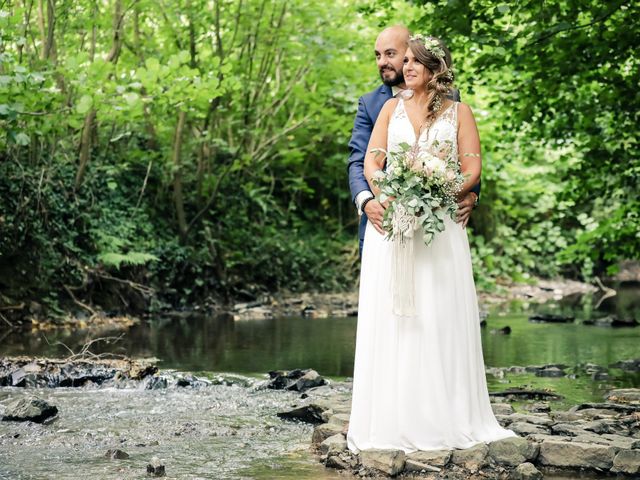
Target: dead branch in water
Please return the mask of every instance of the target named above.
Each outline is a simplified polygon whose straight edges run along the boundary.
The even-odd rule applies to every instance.
[[[617,292],[613,289],[609,287],[604,286],[600,279],[596,275],[595,279],[596,283],[600,289],[603,293],[602,297],[599,299],[595,306],[595,309],[598,309],[604,300],[606,299],[617,295]]]
[[[59,345],[63,346],[71,355],[63,359],[64,362],[80,360],[87,360],[116,359],[127,359],[126,355],[116,354],[107,352],[99,354],[95,354],[89,350],[95,344],[99,342],[115,343],[123,338],[124,333],[121,333],[118,337],[100,337],[86,342],[82,347],[79,352],[75,352],[66,344],[60,341],[54,343],[50,343],[45,334],[44,338],[48,345],[54,346]]]

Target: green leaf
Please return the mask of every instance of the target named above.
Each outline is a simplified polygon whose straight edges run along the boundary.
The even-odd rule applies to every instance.
[[[87,95],[83,95],[78,102],[76,106],[76,111],[80,114],[86,114],[92,108],[93,100],[91,96]]]
[[[16,144],[23,146],[29,145],[31,140],[30,139],[29,135],[26,134],[22,132],[21,132],[17,134],[16,134],[14,140]]]

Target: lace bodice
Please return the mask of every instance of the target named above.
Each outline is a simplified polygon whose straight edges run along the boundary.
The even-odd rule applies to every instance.
[[[441,113],[430,128],[423,130],[420,134],[419,143],[420,149],[430,150],[436,142],[440,143],[449,142],[452,146],[452,153],[456,159],[458,154],[457,135],[457,112],[458,102],[454,102]],[[404,106],[404,100],[399,94],[398,102],[391,117],[388,129],[387,146],[387,151],[392,152],[400,150],[399,144],[404,143],[414,146],[415,140],[415,132]]]

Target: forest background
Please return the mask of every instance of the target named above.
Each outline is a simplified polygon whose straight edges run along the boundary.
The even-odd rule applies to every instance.
[[[483,148],[482,202],[472,215],[469,231],[476,278],[480,288],[491,289],[502,283],[556,276],[584,279],[613,274],[621,260],[640,258],[640,212],[638,147],[640,55],[639,7],[637,2],[573,0],[498,2],[486,0],[448,1],[159,0],[0,0],[0,305],[36,301],[56,312],[72,300],[111,309],[140,309],[189,306],[211,299],[252,298],[264,292],[353,290],[358,278],[357,215],[351,202],[347,179],[348,143],[359,96],[380,85],[372,48],[377,34],[384,26],[402,22],[416,32],[440,36],[452,50],[461,97],[476,112]]]

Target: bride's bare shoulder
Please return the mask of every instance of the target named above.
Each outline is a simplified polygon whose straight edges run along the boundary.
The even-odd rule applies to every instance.
[[[388,99],[383,106],[383,109],[392,110],[396,107],[399,101],[399,99],[394,97],[389,99]]]

